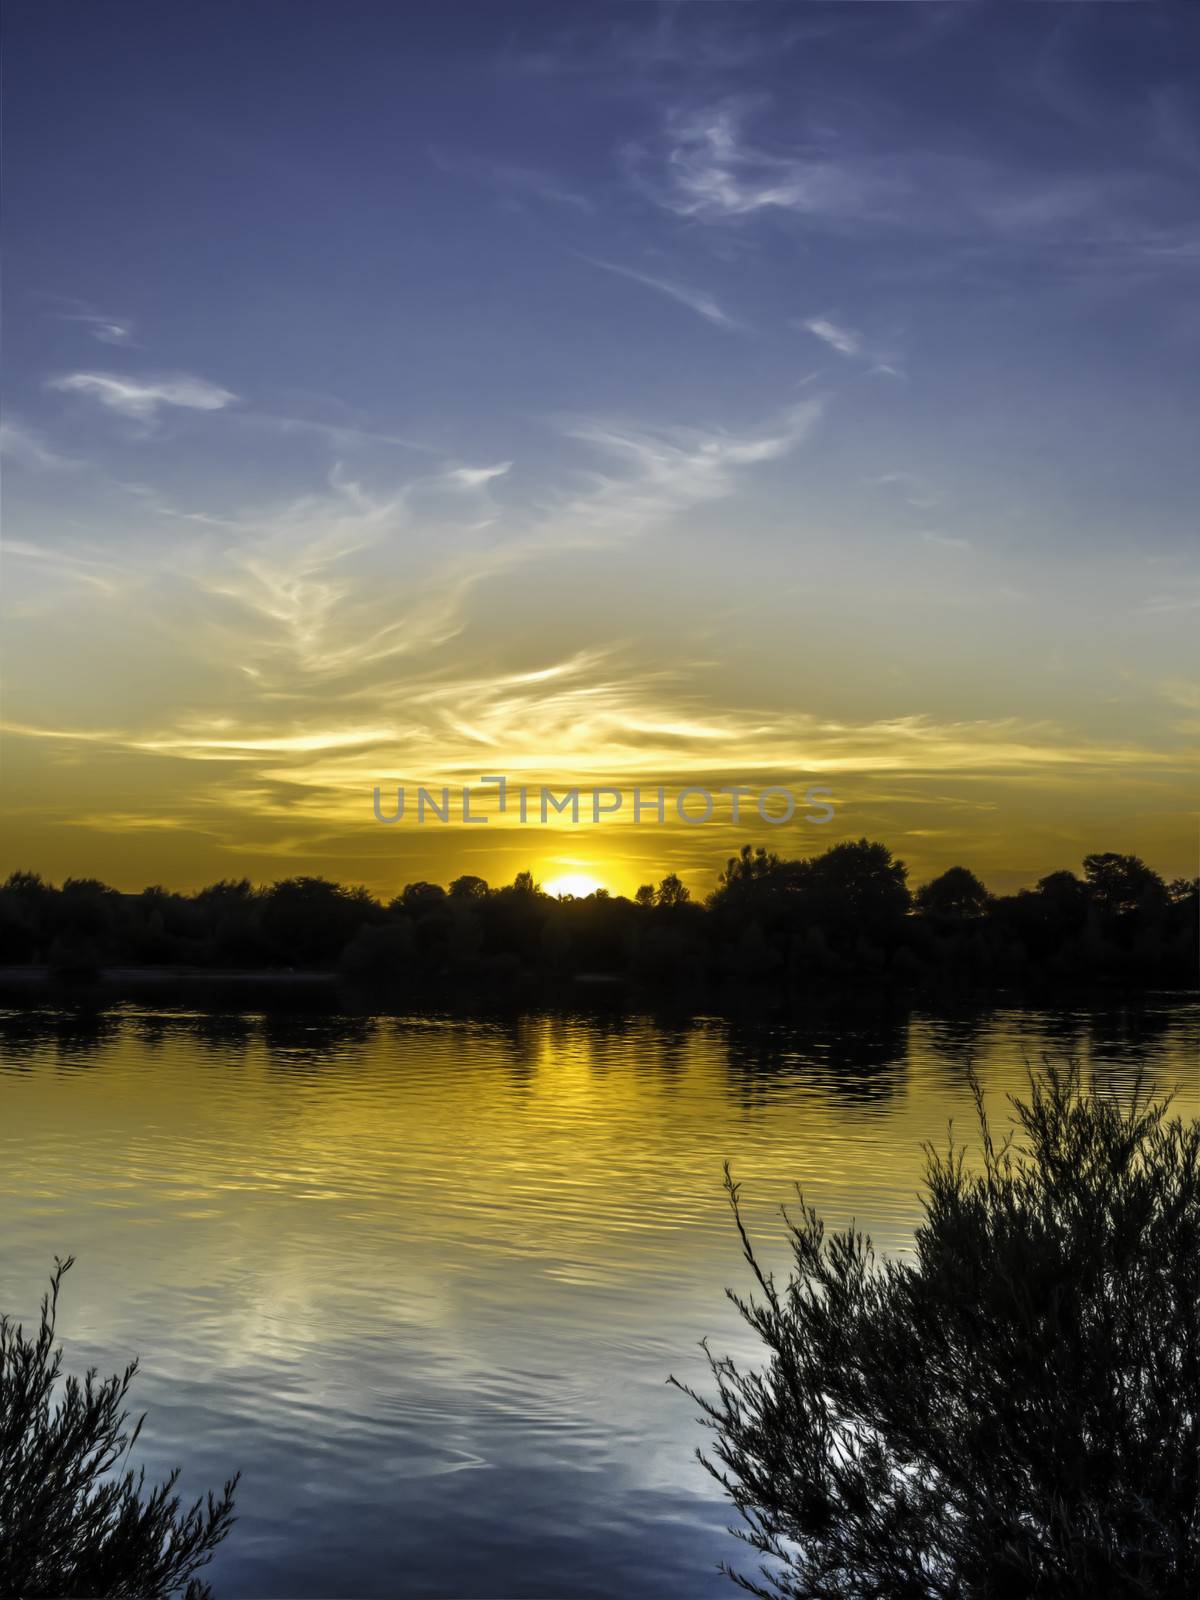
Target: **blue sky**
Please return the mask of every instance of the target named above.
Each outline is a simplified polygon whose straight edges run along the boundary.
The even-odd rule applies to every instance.
[[[8,760],[22,865],[190,880],[315,868],[381,883],[433,845],[374,832],[362,815],[372,784],[502,767],[587,781],[833,772],[843,831],[884,836],[921,870],[968,856],[1015,882],[1096,845],[1133,848],[1180,872],[1195,849],[1189,759],[1200,696],[1194,685],[1200,230],[1199,20],[1186,6],[760,5],[72,5],[16,2],[8,19],[5,460]],[[532,854],[625,883],[658,858],[706,882],[727,838],[513,838],[497,828],[484,851],[496,874]],[[90,796],[83,814],[60,803],[64,777]]]

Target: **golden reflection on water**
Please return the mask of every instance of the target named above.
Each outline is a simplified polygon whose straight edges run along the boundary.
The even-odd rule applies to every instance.
[[[994,1112],[1024,1081],[1025,1061],[1071,1053],[1116,1088],[1147,1058],[1161,1081],[1183,1083],[1182,1108],[1196,1113],[1196,1008],[1162,1005],[1137,1013],[997,1011],[959,1017],[855,1015],[763,1030],[711,1019],[672,1027],[641,1019],[538,1016],[515,1020],[163,1013],[129,1008],[97,1017],[9,1015],[0,1035],[0,1176],[6,1225],[0,1275],[3,1308],[28,1317],[55,1252],[80,1258],[64,1292],[63,1328],[72,1357],[111,1368],[142,1351],[138,1403],[150,1409],[145,1455],[153,1470],[182,1459],[192,1490],[243,1465],[242,1520],[214,1570],[220,1595],[394,1594],[399,1569],[411,1593],[718,1594],[712,1563],[728,1552],[724,1509],[690,1456],[699,1438],[688,1402],[663,1384],[668,1371],[702,1379],[697,1340],[746,1354],[752,1350],[721,1290],[746,1283],[720,1186],[722,1161],[730,1159],[770,1262],[781,1267],[779,1206],[797,1183],[834,1226],[856,1219],[884,1250],[905,1250],[917,1219],[924,1141],[973,1135],[965,1062],[973,1059]]]

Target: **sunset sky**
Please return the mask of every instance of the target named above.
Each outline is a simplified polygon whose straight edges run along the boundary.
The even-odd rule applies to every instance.
[[[267,0],[213,7],[12,0],[7,26],[4,468],[4,868],[101,877],[124,889],[317,872],[391,894],[411,878],[581,874],[623,891],[674,868],[699,892],[743,839],[799,855],[863,834],[889,842],[919,880],[962,860],[1003,890],[1103,848],[1137,851],[1168,876],[1195,873],[1200,365],[1200,15],[1185,6],[322,4]],[[372,786],[462,784],[490,772],[537,786],[828,785],[833,824],[585,825],[381,826],[372,819]]]

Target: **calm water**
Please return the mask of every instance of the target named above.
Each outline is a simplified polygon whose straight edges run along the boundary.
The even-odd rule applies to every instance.
[[[688,1399],[664,1384],[668,1373],[703,1382],[699,1337],[736,1354],[751,1350],[721,1289],[746,1283],[720,1188],[722,1160],[731,1159],[768,1260],[780,1265],[778,1208],[796,1181],[833,1223],[857,1219],[887,1251],[905,1250],[916,1218],[922,1140],[943,1141],[948,1119],[971,1128],[964,1062],[972,1056],[994,1107],[1023,1082],[1025,1060],[1073,1052],[1116,1087],[1145,1059],[1194,1114],[1198,1009],[1164,1002],[1130,1014],[996,1010],[968,1017],[851,1018],[755,1032],[715,1019],[670,1028],[645,1020],[542,1016],[513,1021],[308,1015],[213,1015],[123,1007],[86,1020],[65,1012],[9,1013],[0,1021],[0,1174],[4,1211],[0,1307],[28,1318],[54,1254],[75,1253],[61,1315],[70,1363],[112,1370],[141,1353],[136,1401],[150,1410],[142,1456],[156,1475],[179,1461],[194,1492],[241,1465],[240,1522],[211,1571],[219,1600],[256,1596],[707,1596],[737,1592],[712,1570],[721,1555],[737,1557],[724,1506],[691,1455],[702,1436]]]

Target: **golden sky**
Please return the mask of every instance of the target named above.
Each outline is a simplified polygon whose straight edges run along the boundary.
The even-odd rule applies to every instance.
[[[423,54],[380,50],[327,15],[290,72],[243,18],[225,50],[150,27],[134,60],[99,24],[45,53],[32,20],[18,31],[10,123],[4,478],[4,866],[143,887],[318,872],[391,894],[414,878],[588,875],[622,892],[675,869],[699,892],[743,841],[801,855],[862,834],[888,842],[920,879],[961,861],[1002,891],[1105,848],[1139,853],[1168,876],[1196,872],[1197,381],[1195,119],[1168,50],[1152,62],[1069,18],[979,16],[946,30],[898,7],[867,48],[848,7],[806,43],[745,8],[689,8],[651,40],[638,7],[596,30],[540,35],[515,52],[499,21],[467,39],[430,27]],[[373,786],[460,785],[492,772],[536,787],[829,786],[832,823],[600,825],[379,826],[372,817]],[[254,93],[225,94],[235,55]]]
[[[1102,643],[1044,592],[998,602],[960,581],[909,570],[902,590],[848,592],[861,578],[814,542],[810,585],[785,595],[766,561],[741,546],[705,575],[686,571],[687,507],[645,508],[645,537],[572,543],[569,533],[593,508],[577,503],[563,513],[568,538],[524,536],[521,548],[446,554],[447,530],[410,513],[402,495],[382,503],[340,486],[240,532],[236,544],[175,535],[169,553],[151,541],[121,560],[91,544],[20,565],[21,589],[10,588],[5,754],[8,862],[52,875],[96,874],[128,890],[156,880],[183,887],[244,873],[257,881],[312,870],[393,893],[407,880],[471,871],[498,882],[529,866],[542,881],[583,872],[624,893],[670,869],[704,891],[725,857],[746,839],[799,855],[861,833],[886,840],[921,878],[961,859],[998,889],[1029,881],[1096,848],[1135,849],[1172,876],[1195,862],[1191,744],[1197,722],[1196,695],[1150,662],[1170,637],[1170,615],[1128,616]],[[684,826],[670,806],[682,786],[830,789],[834,821],[764,826],[748,796],[739,827],[719,795],[712,823]],[[537,822],[539,785],[581,788],[584,819],[595,788],[622,790],[623,813],[571,828],[567,816]],[[500,815],[477,780],[494,772],[532,790],[528,824]],[[452,786],[451,824],[415,821],[416,787]],[[665,785],[669,821],[630,823],[634,785],[648,797]],[[685,572],[669,605],[647,593],[645,566],[672,568]],[[396,787],[406,788],[405,820],[384,828],[372,816],[377,783],[390,813]],[[485,825],[463,825],[458,789],[466,783]],[[604,485],[605,518],[619,511],[615,487]],[[733,472],[723,488],[735,515]]]

